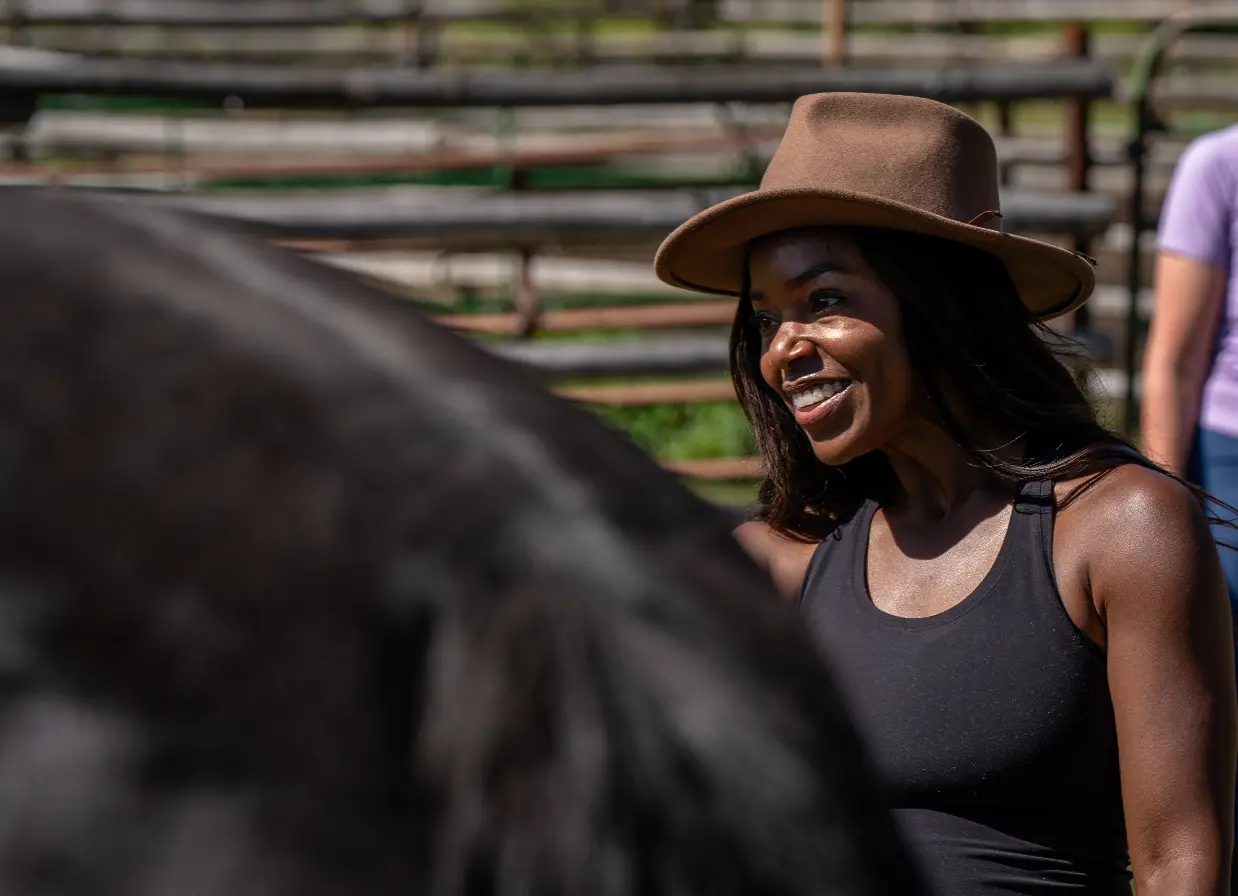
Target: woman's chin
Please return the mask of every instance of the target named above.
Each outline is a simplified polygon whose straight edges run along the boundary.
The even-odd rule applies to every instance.
[[[872,449],[871,438],[865,438],[871,429],[851,413],[846,419],[835,418],[824,422],[820,425],[803,428],[811,444],[815,456],[824,464],[831,466],[840,466],[858,457]]]
[[[820,441],[810,439],[814,454],[820,462],[828,466],[842,466],[866,453],[858,441],[847,437],[847,433],[839,437]]]

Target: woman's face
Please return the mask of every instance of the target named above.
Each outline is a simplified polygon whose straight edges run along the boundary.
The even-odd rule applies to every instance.
[[[762,341],[761,374],[785,403],[810,439],[817,457],[827,465],[840,465],[892,443],[911,422],[913,373],[902,341],[899,310],[893,296],[869,268],[851,237],[836,228],[780,232],[752,243],[749,265],[752,304]]]

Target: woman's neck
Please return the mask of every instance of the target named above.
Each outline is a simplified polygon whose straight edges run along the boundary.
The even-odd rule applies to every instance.
[[[943,430],[927,421],[916,421],[898,438],[883,449],[898,480],[897,505],[918,517],[935,520],[942,519],[980,493],[1004,492],[1009,489]],[[1010,454],[1013,460],[1022,456],[1022,439],[1012,441],[990,436],[984,437],[981,443]]]

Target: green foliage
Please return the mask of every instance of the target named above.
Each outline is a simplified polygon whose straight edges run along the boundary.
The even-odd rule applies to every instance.
[[[750,455],[756,451],[747,422],[737,404],[724,403],[659,405],[633,408],[597,407],[592,408],[605,422],[631,437],[639,447],[656,457],[676,460]],[[723,481],[685,480],[687,486],[704,499],[727,506],[750,507],[756,503],[758,482],[752,481]]]
[[[759,484],[755,481],[749,482],[705,481],[697,480],[686,483],[696,494],[705,499],[725,506],[742,507],[753,507],[757,502],[757,491]]]
[[[727,403],[673,404],[639,407],[598,407],[592,408],[603,420],[624,431],[644,450],[658,457],[675,460],[743,456],[752,455],[755,447],[747,422],[737,404]]]

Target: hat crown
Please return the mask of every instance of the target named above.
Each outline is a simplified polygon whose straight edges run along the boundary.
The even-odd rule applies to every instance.
[[[996,151],[988,133],[972,118],[947,105],[921,98],[884,94],[829,93],[805,96],[795,104],[788,127],[758,189],[725,200],[692,216],[664,240],[655,259],[655,270],[663,282],[700,292],[740,296],[746,283],[749,248],[754,240],[779,231],[825,227],[862,227],[904,232],[965,244],[1001,259],[1025,306],[1039,319],[1049,319],[1080,306],[1095,286],[1094,261],[1047,242],[1002,232]]]
[[[817,190],[869,195],[895,201],[960,222],[995,227],[991,212],[1000,211],[996,152],[991,137],[978,122],[953,107],[935,101],[914,97],[851,93],[828,93],[804,96],[795,103],[786,132],[762,179],[761,190]]]

